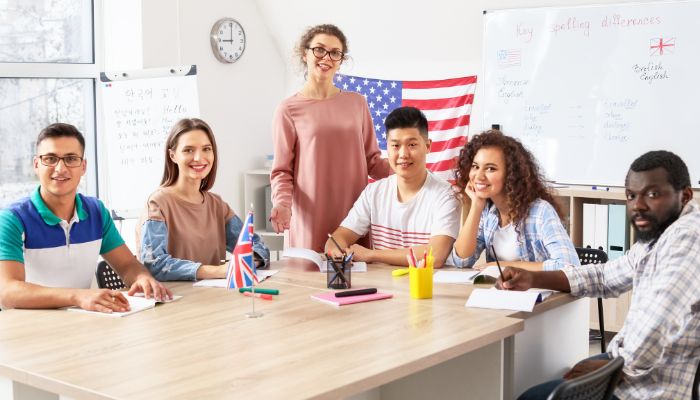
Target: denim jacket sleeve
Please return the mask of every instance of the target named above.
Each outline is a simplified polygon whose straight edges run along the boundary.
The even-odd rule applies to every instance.
[[[485,235],[484,231],[485,223],[485,219],[488,218],[488,212],[489,208],[487,207],[481,215],[476,240],[476,246],[475,251],[471,256],[464,258],[459,257],[456,253],[454,246],[451,253],[446,262],[447,265],[452,265],[459,268],[469,268],[473,267],[477,260],[480,258],[481,254],[485,248]]]
[[[160,281],[183,280],[196,280],[196,273],[201,264],[190,260],[174,258],[167,252],[168,238],[168,229],[166,224],[162,221],[146,220],[142,226],[142,233],[140,255],[140,259],[144,261],[144,264],[155,278]],[[149,248],[151,254],[148,258],[148,252]]]
[[[228,252],[233,252],[242,228],[243,228],[243,221],[235,214],[230,220],[226,222],[226,247]],[[254,258],[260,262],[256,268],[261,268],[263,269],[269,267],[270,261],[270,251],[258,234],[254,234],[253,239],[253,244]]]
[[[547,203],[543,211],[541,228],[542,232],[541,239],[549,257],[543,263],[543,270],[548,271],[561,269],[568,265],[579,266],[580,262],[578,256],[570,238],[563,226],[554,208]]]

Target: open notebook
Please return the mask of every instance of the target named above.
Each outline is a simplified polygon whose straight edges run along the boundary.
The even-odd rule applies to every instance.
[[[434,283],[476,284],[494,284],[499,276],[499,271],[497,266],[490,266],[481,271],[470,269],[466,269],[455,271],[437,271],[434,275]]]
[[[67,311],[84,313],[93,314],[110,317],[123,317],[149,309],[154,308],[156,304],[173,302],[178,300],[183,297],[174,295],[172,299],[161,301],[157,301],[153,298],[147,299],[140,293],[134,296],[130,296],[123,292],[122,292],[129,302],[131,310],[126,312],[120,312],[106,313],[86,310],[76,307],[70,307],[66,309]]]
[[[318,267],[320,272],[326,272],[327,268],[327,264],[324,256],[310,249],[298,248],[288,248],[283,251],[282,258],[302,258],[314,262]],[[353,261],[351,271],[354,272],[367,272],[367,265],[365,262]]]
[[[531,312],[537,302],[541,302],[556,291],[551,290],[534,288],[526,291],[500,290],[495,288],[488,289],[474,288],[464,307],[469,307],[493,309],[500,309]]]

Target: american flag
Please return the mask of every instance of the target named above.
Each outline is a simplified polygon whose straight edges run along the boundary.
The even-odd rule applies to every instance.
[[[235,288],[248,287],[253,285],[253,279],[257,283],[256,269],[253,259],[253,252],[252,241],[254,233],[253,216],[253,212],[251,211],[245,221],[242,228],[236,245],[233,251],[233,256],[228,266],[227,276],[228,288]]]
[[[410,81],[384,80],[338,74],[335,78],[336,86],[346,91],[354,91],[363,95],[368,103],[380,149],[383,157],[387,157],[387,135],[384,125],[385,118],[393,109],[403,106],[413,106],[423,111],[428,120],[429,135],[432,141],[431,152],[427,157],[427,168],[438,176],[448,180],[453,179],[452,169],[456,158],[467,139],[474,93],[477,77],[473,76],[431,81]]]
[[[502,49],[497,51],[497,57],[498,63],[501,68],[521,66],[522,61],[521,50],[519,49]]]

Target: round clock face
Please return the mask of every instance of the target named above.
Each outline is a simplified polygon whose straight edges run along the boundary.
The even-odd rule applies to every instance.
[[[211,33],[211,43],[214,54],[219,61],[228,63],[232,63],[238,60],[242,55],[245,49],[246,41],[245,33],[240,23],[231,18],[222,18],[213,25]]]

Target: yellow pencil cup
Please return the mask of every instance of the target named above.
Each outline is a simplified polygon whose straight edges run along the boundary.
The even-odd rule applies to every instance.
[[[409,267],[409,274],[410,296],[415,299],[428,299],[432,298],[433,284],[433,268],[421,268]]]

